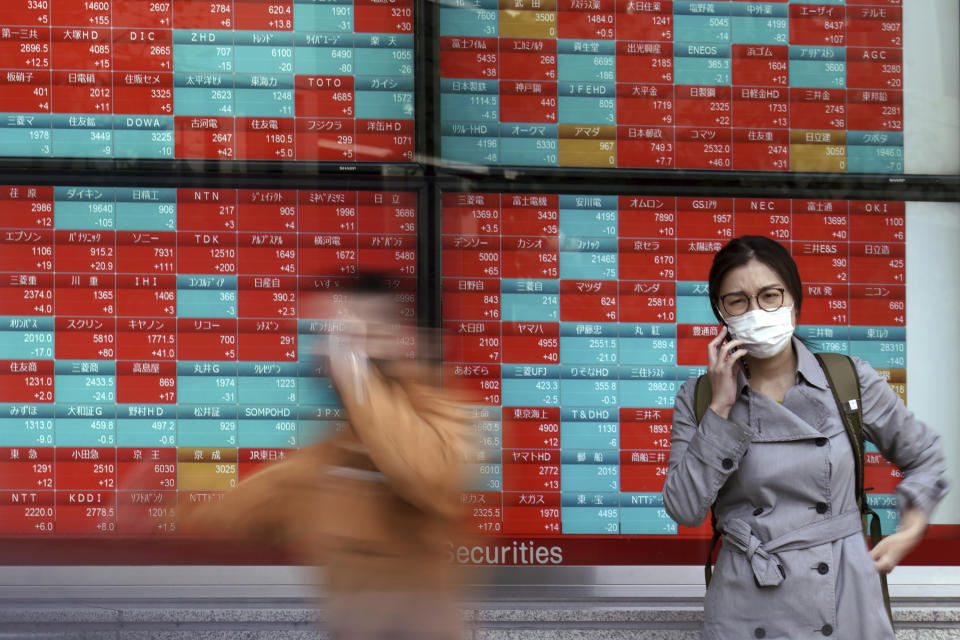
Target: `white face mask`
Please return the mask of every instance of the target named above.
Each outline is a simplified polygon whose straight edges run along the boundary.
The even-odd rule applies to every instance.
[[[743,347],[750,356],[762,359],[769,358],[781,352],[790,341],[794,330],[792,318],[792,306],[783,306],[775,311],[769,312],[760,309],[756,309],[738,316],[732,316],[725,319],[733,338],[744,341]]]

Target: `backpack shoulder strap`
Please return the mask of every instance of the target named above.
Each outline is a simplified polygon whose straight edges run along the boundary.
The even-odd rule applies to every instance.
[[[856,493],[857,503],[861,513],[865,513],[864,469],[865,443],[863,431],[861,402],[859,385],[855,367],[851,359],[843,354],[829,353],[814,354],[826,376],[846,430],[853,452],[855,467]]]
[[[864,534],[868,533],[873,547],[882,539],[879,516],[868,506],[864,485],[865,441],[863,429],[861,398],[856,368],[852,360],[843,354],[829,353],[817,353],[815,356],[826,376],[849,438],[854,457],[857,505],[862,515]],[[888,587],[885,573],[880,575],[881,587],[886,611],[892,622],[892,614]]]
[[[701,422],[712,400],[712,388],[708,377],[705,373],[697,379],[694,392],[694,411],[697,424]],[[720,533],[716,526],[717,522],[716,517],[711,507],[711,521],[712,535],[704,567],[705,583],[708,587],[712,577],[712,560],[713,554],[720,537]]]

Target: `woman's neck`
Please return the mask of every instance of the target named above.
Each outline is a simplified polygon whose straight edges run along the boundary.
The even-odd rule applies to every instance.
[[[771,381],[794,376],[797,365],[797,355],[792,340],[788,347],[784,349],[779,353],[769,358],[761,359],[747,356],[751,382]]]

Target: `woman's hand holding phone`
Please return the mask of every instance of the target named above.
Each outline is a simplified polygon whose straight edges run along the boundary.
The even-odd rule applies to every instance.
[[[736,399],[737,393],[737,373],[741,365],[740,359],[748,353],[741,347],[743,340],[730,339],[728,327],[723,326],[717,336],[708,344],[708,364],[707,373],[712,389],[712,400],[709,408],[725,419],[729,417],[729,413]]]

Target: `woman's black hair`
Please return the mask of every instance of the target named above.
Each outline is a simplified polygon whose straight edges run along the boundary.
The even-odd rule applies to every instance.
[[[715,254],[708,278],[708,290],[713,312],[720,322],[724,322],[719,310],[719,288],[726,274],[731,270],[744,265],[754,259],[769,267],[779,276],[792,298],[795,311],[799,314],[802,302],[802,285],[797,265],[787,249],[782,245],[774,240],[764,236],[748,236],[733,239]]]

